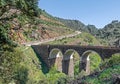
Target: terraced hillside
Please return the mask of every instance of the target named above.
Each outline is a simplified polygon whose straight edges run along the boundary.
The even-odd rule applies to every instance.
[[[46,11],[39,9],[41,8],[31,8],[31,5],[26,1],[24,0],[20,1],[22,2],[13,0],[14,1],[7,1],[3,3],[1,1],[1,7],[0,5],[1,10],[0,17],[0,23],[2,30],[0,31],[6,32],[4,33],[8,34],[8,39],[9,37],[11,41],[12,40],[18,43],[22,43],[35,40],[40,40],[50,38],[56,37],[61,35],[65,35],[73,32],[73,30],[72,30],[67,27],[62,23],[58,20],[54,18],[50,15],[45,12]],[[29,2],[31,3],[30,0]],[[23,3],[25,4],[22,4]],[[19,5],[21,6],[18,6]]]

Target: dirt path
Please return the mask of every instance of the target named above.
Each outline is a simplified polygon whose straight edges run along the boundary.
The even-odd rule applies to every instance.
[[[80,34],[82,32],[78,31],[76,31],[72,34],[70,34],[62,36],[52,38],[48,39],[46,39],[39,41],[35,41],[24,43],[22,44],[26,46],[37,45],[44,43],[45,43],[56,40],[60,40],[60,39],[73,37]]]

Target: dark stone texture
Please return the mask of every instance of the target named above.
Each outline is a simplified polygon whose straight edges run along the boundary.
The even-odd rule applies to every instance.
[[[93,51],[97,53],[98,53],[102,60],[107,59],[105,58],[110,58],[113,54],[118,53],[120,53],[120,48],[118,47],[112,47],[96,46],[87,46],[71,45],[32,45],[32,47],[41,58],[42,58],[49,68],[55,64],[55,62],[61,62],[62,63],[57,63],[58,66],[59,64],[62,69],[59,68],[60,72],[62,70],[63,72],[69,75],[72,75],[70,74],[74,72],[75,71],[71,71],[74,70],[75,69],[72,69],[71,65],[73,66],[75,65],[72,65],[73,64],[68,62],[72,62],[74,61],[70,61],[70,59],[66,61],[67,60],[58,59],[57,58],[49,59],[49,55],[52,50],[55,49],[59,49],[62,53],[64,57],[65,52],[70,49],[72,49],[76,51],[76,53],[77,51],[80,57],[81,55],[82,59],[81,61],[80,64],[81,62],[80,66],[82,70],[83,68],[86,72],[86,59],[87,55],[86,57],[83,56],[86,51]],[[70,66],[71,68],[71,69],[70,71]],[[57,59],[57,61],[55,60]]]

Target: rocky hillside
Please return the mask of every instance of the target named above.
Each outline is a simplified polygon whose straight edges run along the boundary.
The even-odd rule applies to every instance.
[[[67,26],[74,30],[79,30],[83,32],[86,32],[90,33],[96,37],[96,38],[101,39],[107,42],[109,44],[107,45],[116,46],[120,46],[119,39],[120,41],[120,22],[118,20],[114,20],[110,23],[104,26],[106,27],[99,29],[94,26],[95,25],[89,25],[91,24],[86,25],[83,23],[77,20],[71,20],[67,19],[57,18],[59,20]]]
[[[119,39],[120,41],[120,22],[117,20],[115,20],[105,26],[103,29],[98,30],[98,32],[97,37],[107,40],[109,43],[109,45],[116,45],[117,46],[118,45],[119,47],[120,44],[119,43],[117,44],[116,43]]]
[[[84,23],[83,23],[78,20],[65,19],[56,17],[56,19],[57,19],[63,23],[70,28],[74,30],[87,31],[87,29]]]
[[[0,3],[0,23],[1,33],[3,33],[3,32],[7,34],[2,36],[7,38],[6,39],[12,40],[19,43],[23,43],[28,41],[39,40],[51,38],[62,35],[68,34],[74,32],[66,26],[61,22],[45,12],[45,11],[37,7],[37,1],[35,0],[36,1],[29,0],[31,1],[20,0],[22,1],[17,0],[7,1],[2,0]]]
[[[78,20],[64,19],[56,17],[56,19],[57,19],[63,23],[70,28],[74,30],[79,30],[83,32],[87,32],[92,34],[95,35],[98,31],[98,29],[93,25],[89,25],[91,24],[86,25],[80,21]]]
[[[5,39],[12,40],[18,43],[24,43],[30,41],[47,39],[71,33],[75,30],[80,30],[78,31],[86,32],[90,33],[100,39],[101,39],[105,40],[109,42],[108,44],[110,45],[114,45],[116,41],[118,41],[120,38],[120,22],[116,20],[110,23],[103,28],[102,29],[98,29],[93,25],[86,25],[83,23],[77,20],[71,20],[54,17],[51,15],[45,12],[45,10],[41,10],[37,5],[37,1],[33,1],[33,3],[30,2],[33,0],[27,1],[23,0],[19,1],[14,1],[16,0],[10,1],[6,1],[2,0],[0,3],[0,24],[1,36],[6,38],[3,38]],[[3,32],[5,33],[7,34],[3,34]],[[119,45],[119,44],[120,43],[116,44]],[[2,38],[1,40],[3,40]]]

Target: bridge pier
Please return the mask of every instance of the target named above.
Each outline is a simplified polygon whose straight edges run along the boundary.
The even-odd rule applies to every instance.
[[[90,62],[89,55],[86,60],[86,75],[90,75]]]
[[[85,74],[88,75],[90,74],[90,62],[89,55],[87,56],[85,56],[81,58],[80,65],[80,70],[79,68],[80,72],[83,70],[87,73]]]
[[[56,55],[55,67],[56,67],[58,71],[62,72],[62,65],[63,55],[62,57],[60,53],[62,52],[58,52],[57,57]]]
[[[73,59],[70,59],[70,61],[68,71],[68,76],[73,77],[74,77],[74,63]]]
[[[72,51],[74,51],[78,52],[81,57],[82,55],[81,59],[80,64],[80,70],[84,69],[82,70],[86,71],[87,74],[90,74],[90,60],[87,60],[87,57],[90,52],[93,51],[99,54],[102,59],[103,60],[107,58],[109,58],[113,55],[111,54],[120,53],[120,48],[115,47],[111,47],[97,46],[87,46],[71,45],[32,45],[32,47],[36,53],[38,56],[39,54],[38,58],[41,58],[39,59],[44,61],[44,63],[46,63],[48,68],[49,68],[54,65],[57,66],[58,71],[62,72],[69,75],[70,76],[74,76],[74,64],[73,60]],[[86,51],[90,51],[84,55],[86,56],[84,58],[83,55]],[[54,56],[49,55],[52,53],[50,53],[53,49],[53,53],[52,55]],[[63,54],[61,57],[59,51],[61,51],[61,53]],[[62,56],[65,55],[67,56],[67,59],[63,59],[66,57],[64,56]],[[49,57],[51,56],[52,58]],[[67,51],[69,52],[66,52]]]
[[[51,55],[51,59],[50,57],[49,60],[50,67],[56,67],[57,70],[61,72],[62,72],[62,62],[63,58],[60,54],[60,52],[56,53],[58,54],[50,54],[53,55],[53,59]]]
[[[63,73],[64,73],[71,77],[74,77],[74,66],[73,53],[71,56],[67,56],[71,58],[67,58],[63,59],[63,65],[62,63],[63,69]]]

